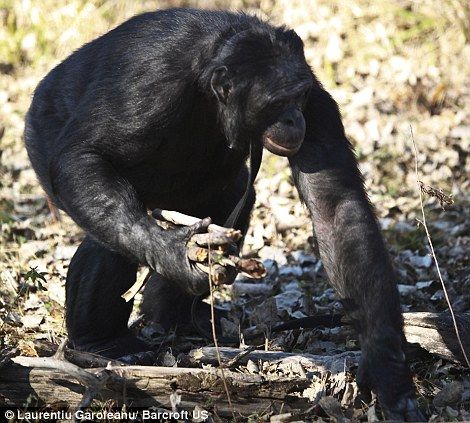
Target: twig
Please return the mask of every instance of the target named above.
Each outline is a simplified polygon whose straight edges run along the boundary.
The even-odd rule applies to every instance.
[[[128,290],[123,294],[120,296],[127,302],[129,302],[140,290],[145,284],[151,276],[152,272],[150,269],[146,269],[144,272]]]
[[[152,216],[158,220],[168,221],[177,225],[191,226],[199,222],[201,219],[178,212],[174,211],[156,209],[152,212]],[[223,234],[228,237],[236,240],[240,239],[241,235],[240,231],[232,228],[228,228],[213,224],[208,225],[208,232],[214,233],[218,233]]]
[[[248,356],[252,352],[256,350],[257,346],[256,345],[252,345],[243,350],[234,357],[220,367],[226,368],[230,368],[235,366],[239,364],[239,362]],[[219,353],[220,355],[220,351],[219,349]]]
[[[215,251],[211,251],[211,260],[214,266],[220,265],[226,267],[233,267],[246,276],[253,279],[260,279],[267,275],[266,269],[262,263],[255,259],[243,259],[235,255],[224,256],[222,251],[219,250]],[[208,261],[209,252],[208,249],[192,245],[193,246],[188,246],[187,253],[189,260],[199,263],[203,263]],[[200,269],[208,273],[208,269]],[[215,279],[216,284],[220,282]]]
[[[60,344],[53,356],[54,359],[66,361],[65,356],[65,351],[68,340],[67,339],[63,339]]]
[[[430,234],[426,223],[426,219],[424,209],[422,189],[422,184],[419,179],[418,166],[418,152],[416,144],[414,138],[412,126],[410,124],[410,128],[411,140],[414,148],[415,162],[415,172],[419,189],[419,193],[420,205],[422,216],[422,221],[418,219],[418,222],[422,224],[425,230],[435,265],[443,290],[445,298],[449,308],[451,314],[454,327],[458,342],[462,351],[465,360],[468,367],[470,368],[470,362],[467,355],[461,339],[460,333],[454,313],[442,275],[440,269],[434,249]]]
[[[214,245],[228,245],[234,243],[240,239],[238,236],[233,237],[221,232],[209,232],[207,233],[194,234],[190,239],[190,241],[195,243],[201,246],[208,246],[209,244]]]
[[[82,399],[78,405],[77,410],[83,409],[89,407],[94,399],[99,395],[101,391],[106,385],[112,376],[113,376],[111,371],[107,369],[102,369],[96,376],[97,380],[94,384],[90,386],[86,386],[84,395],[83,395]]]
[[[208,275],[210,294],[211,323],[213,340],[221,373],[221,377],[227,397],[227,399],[230,409],[231,409],[234,422],[237,421],[230,394],[225,376],[224,369],[222,364],[216,331],[215,321],[214,298],[213,293],[214,289],[213,284],[211,272],[210,271]],[[211,246],[209,243],[208,247],[209,253],[208,261],[209,267],[212,267],[211,256]]]

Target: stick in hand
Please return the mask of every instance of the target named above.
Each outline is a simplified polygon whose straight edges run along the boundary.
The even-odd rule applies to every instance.
[[[215,284],[222,284],[226,282],[225,278],[226,274],[225,268],[230,267],[234,268],[249,278],[260,279],[266,275],[266,271],[262,263],[254,259],[243,259],[235,255],[227,253],[230,251],[230,245],[235,244],[242,236],[241,231],[231,228],[227,228],[213,224],[209,224],[207,233],[197,234],[193,235],[188,243],[188,248],[187,252],[189,260],[194,262],[197,267],[206,273],[211,275],[212,279]],[[191,226],[200,221],[200,219],[195,217],[186,215],[180,212],[156,209],[152,212],[152,216],[158,220],[184,226]],[[121,296],[127,301],[133,298],[142,287],[148,279],[150,271],[142,277],[138,279],[132,287]],[[211,258],[209,267],[209,253]]]

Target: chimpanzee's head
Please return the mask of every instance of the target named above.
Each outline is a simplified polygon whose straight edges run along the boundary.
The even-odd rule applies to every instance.
[[[302,112],[315,79],[305,60],[302,41],[294,31],[281,28],[274,29],[268,26],[259,30],[248,30],[232,36],[224,45],[217,57],[217,65],[211,75],[211,88],[217,99],[220,120],[231,149],[246,150],[248,141],[257,138],[263,146],[276,155],[291,156],[299,150],[305,135],[305,120]]]

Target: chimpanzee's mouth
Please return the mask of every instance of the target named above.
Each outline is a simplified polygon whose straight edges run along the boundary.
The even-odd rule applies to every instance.
[[[263,136],[263,144],[266,149],[276,155],[288,157],[294,155],[300,148],[302,142],[297,143],[289,145],[281,144],[277,142],[272,138],[268,136]]]

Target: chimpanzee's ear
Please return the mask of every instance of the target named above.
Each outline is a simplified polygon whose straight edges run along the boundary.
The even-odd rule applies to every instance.
[[[226,104],[229,96],[232,90],[232,83],[228,76],[228,70],[226,66],[221,66],[216,68],[213,73],[211,79],[211,87],[213,91],[221,103]]]

